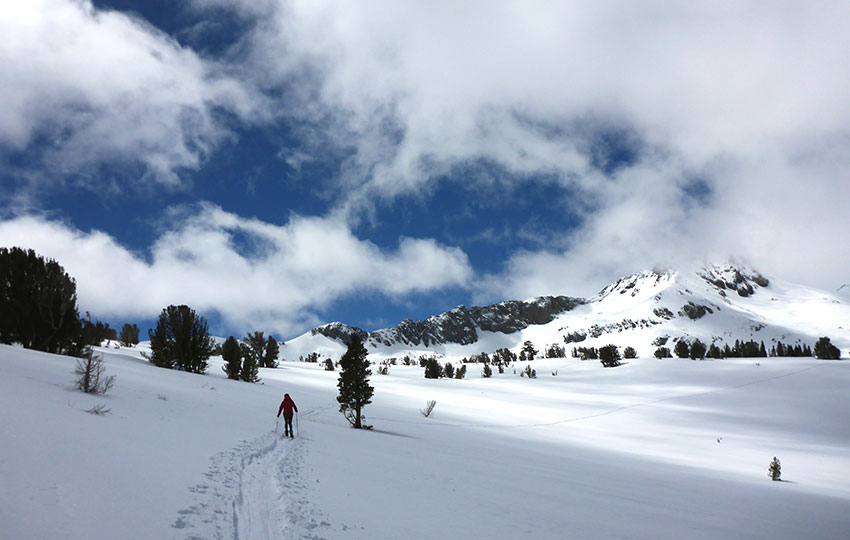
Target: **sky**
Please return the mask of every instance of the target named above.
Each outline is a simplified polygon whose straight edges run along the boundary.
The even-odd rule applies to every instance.
[[[507,1],[431,2],[288,0],[31,0],[0,5],[0,244],[27,247],[60,262],[77,283],[80,310],[116,326],[137,321],[144,330],[168,304],[188,304],[205,317],[219,336],[261,330],[287,340],[319,324],[337,320],[371,330],[455,308],[550,294],[589,296],[619,277],[661,265],[666,267],[738,258],[771,276],[833,291],[850,280],[850,32],[850,5],[845,2],[533,2]]]

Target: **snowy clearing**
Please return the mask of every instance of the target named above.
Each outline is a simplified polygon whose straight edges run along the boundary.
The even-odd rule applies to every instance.
[[[0,415],[0,528],[3,539],[162,539],[570,538],[833,539],[850,537],[850,363],[802,358],[743,359],[712,361],[637,359],[613,370],[571,358],[533,361],[538,379],[520,378],[522,364],[490,379],[480,378],[480,366],[470,365],[466,380],[425,380],[419,367],[392,366],[387,376],[373,374],[374,400],[364,411],[374,431],[353,431],[336,409],[337,372],[326,372],[317,364],[284,363],[279,370],[261,369],[262,385],[224,380],[219,359],[213,359],[206,377],[149,366],[135,349],[99,349],[117,383],[108,396],[90,396],[73,390],[73,359],[0,345],[2,411]],[[277,408],[284,391],[291,393],[299,408],[299,437],[289,440],[274,432]],[[769,481],[766,468],[775,455],[782,463],[782,482]],[[103,402],[112,412],[98,416],[85,411]],[[419,413],[429,399],[438,402],[429,419]]]

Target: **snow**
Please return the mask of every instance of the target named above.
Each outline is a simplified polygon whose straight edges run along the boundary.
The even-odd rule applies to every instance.
[[[715,361],[635,359],[615,369],[571,358],[533,361],[538,379],[519,377],[522,364],[483,380],[478,365],[470,364],[466,380],[426,380],[420,367],[391,366],[389,376],[371,375],[376,394],[365,412],[373,431],[352,430],[336,409],[337,372],[325,372],[320,364],[284,362],[279,369],[261,369],[262,385],[225,380],[218,357],[205,376],[155,368],[140,357],[141,349],[98,349],[116,383],[108,396],[85,395],[73,389],[73,359],[0,345],[0,430],[0,532],[3,539],[190,539],[560,538],[827,539],[850,538],[850,391],[850,362],[799,358],[740,359]],[[289,441],[274,431],[276,410],[285,391],[298,403],[299,436]],[[782,462],[782,482],[770,482],[766,468],[775,455]],[[112,411],[105,416],[89,415],[86,410],[102,402]],[[438,403],[429,419],[418,412],[432,398]]]

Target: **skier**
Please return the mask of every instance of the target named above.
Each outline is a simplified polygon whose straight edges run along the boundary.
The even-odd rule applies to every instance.
[[[279,418],[282,411],[285,423],[285,437],[287,434],[290,438],[294,437],[292,425],[293,411],[297,412],[298,410],[294,402],[291,398],[288,393],[286,393],[282,402],[281,402],[277,416]]]

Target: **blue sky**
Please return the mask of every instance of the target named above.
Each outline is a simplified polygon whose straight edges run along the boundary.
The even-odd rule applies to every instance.
[[[219,334],[264,330],[287,340],[321,322],[339,320],[371,330],[466,305],[546,294],[589,295],[616,278],[657,265],[692,264],[734,256],[746,260],[767,274],[832,290],[847,281],[850,179],[850,68],[849,7],[836,3],[714,3],[524,2],[336,3],[320,1],[236,0],[133,1],[37,0],[0,9],[0,84],[8,90],[0,126],[0,245],[22,245],[59,260],[77,281],[81,309],[115,325],[137,321],[144,329],[168,303],[193,305]]]

